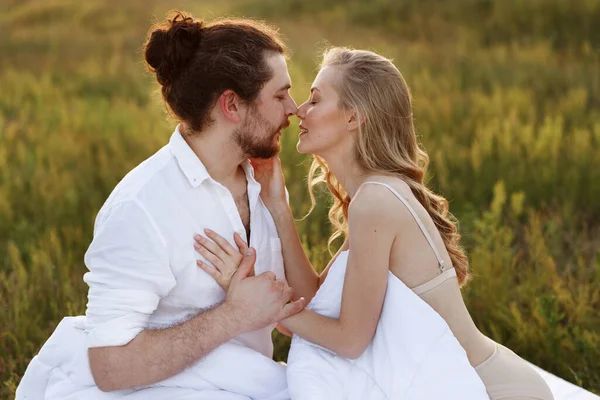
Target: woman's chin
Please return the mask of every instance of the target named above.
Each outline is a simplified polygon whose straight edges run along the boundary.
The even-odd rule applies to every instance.
[[[303,154],[310,154],[310,150],[305,142],[302,141],[302,139],[300,139],[297,144],[296,148],[297,148],[298,153]]]

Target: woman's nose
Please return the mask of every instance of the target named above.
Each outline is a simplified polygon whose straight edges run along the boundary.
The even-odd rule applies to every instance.
[[[306,106],[305,108],[306,103],[303,104],[299,106],[295,114],[298,117],[302,119],[303,117],[304,119],[305,112]]]

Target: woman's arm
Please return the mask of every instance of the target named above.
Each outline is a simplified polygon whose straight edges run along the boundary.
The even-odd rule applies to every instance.
[[[295,290],[295,298],[304,297],[308,303],[316,292],[319,286],[319,276],[312,266],[305,253],[299,236],[296,227],[293,215],[287,201],[285,189],[285,181],[279,158],[275,157],[265,160],[251,160],[255,173],[255,178],[261,185],[261,199],[273,217],[282,245],[282,252],[287,283]]]
[[[270,210],[274,220],[281,242],[286,278],[287,282],[294,290],[294,298],[305,297],[307,304],[314,296],[319,286],[319,276],[312,266],[306,255],[297,231],[292,213],[287,204],[282,204]]]
[[[395,237],[394,224],[386,210],[386,197],[377,195],[377,188],[365,187],[350,205],[349,229],[351,233],[349,237],[350,251],[344,283],[340,316],[339,319],[325,317],[306,309],[299,313],[280,322],[289,330],[307,340],[331,350],[347,358],[355,358],[362,354],[372,339],[381,313],[387,285],[391,247]]]
[[[331,350],[347,358],[356,358],[364,351],[372,339],[379,319],[386,291],[391,248],[396,236],[395,227],[399,226],[397,216],[390,216],[389,210],[394,209],[396,205],[392,196],[384,196],[388,193],[379,187],[372,186],[361,189],[361,195],[356,197],[350,205],[349,229],[351,233],[342,249],[349,245],[350,251],[346,269],[340,314],[340,318],[328,318],[306,309],[299,313],[279,322],[284,328],[308,340]],[[208,272],[212,269],[214,274],[226,273],[232,275],[230,267],[235,265],[232,248],[225,239],[213,232],[205,231],[212,241],[196,239],[197,249],[202,248],[202,254],[212,253],[214,267],[199,264],[200,267]],[[290,239],[291,233],[295,233],[295,228],[288,227],[290,235],[281,236],[282,242]],[[299,251],[303,252],[298,238]],[[236,238],[236,242],[242,239]]]

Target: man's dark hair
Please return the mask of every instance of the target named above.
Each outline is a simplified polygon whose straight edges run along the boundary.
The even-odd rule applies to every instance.
[[[246,104],[251,104],[257,97],[260,91],[273,74],[266,61],[266,54],[285,54],[285,47],[277,30],[259,21],[244,19],[223,19],[206,24],[181,11],[172,11],[166,22],[155,24],[149,31],[144,48],[145,60],[150,71],[154,72],[161,88],[163,98],[172,114],[180,120],[185,122],[195,131],[201,131],[211,123],[210,112],[220,94],[227,89],[233,90]]]

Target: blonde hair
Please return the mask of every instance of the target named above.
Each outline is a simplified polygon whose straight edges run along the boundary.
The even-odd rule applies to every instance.
[[[336,47],[325,51],[321,67],[332,66],[339,68],[340,72],[336,88],[340,98],[340,107],[355,111],[359,121],[364,121],[359,127],[355,150],[355,159],[359,166],[369,173],[391,174],[400,178],[408,184],[414,195],[430,215],[444,242],[461,285],[468,280],[468,260],[464,250],[459,243],[460,237],[456,219],[449,213],[447,200],[428,189],[424,183],[424,179],[429,161],[428,155],[419,147],[413,122],[410,91],[399,71],[390,60],[373,52]],[[315,185],[324,182],[334,198],[334,203],[329,211],[329,218],[335,229],[328,242],[329,247],[335,239],[348,233],[348,212],[350,198],[330,171],[324,159],[315,155],[308,176],[310,198],[314,209],[316,201],[313,191]]]

